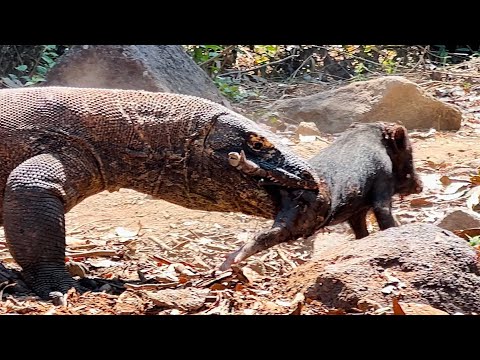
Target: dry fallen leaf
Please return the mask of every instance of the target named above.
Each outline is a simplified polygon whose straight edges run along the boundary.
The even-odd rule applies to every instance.
[[[443,194],[437,195],[437,197],[439,200],[446,201],[452,201],[468,195],[469,190],[467,189],[469,188],[463,188],[463,189],[455,193],[449,194]]]
[[[447,186],[451,184],[452,182],[448,176],[444,175],[445,176],[440,177],[439,181],[445,186]]]
[[[260,278],[260,274],[254,270],[249,267],[246,266],[242,268],[243,275],[245,276],[249,283],[253,283]]]
[[[455,230],[452,232],[456,235],[467,240],[469,240],[469,237],[472,237],[480,235],[480,228],[468,228],[470,229]]]
[[[441,163],[436,163],[433,161],[427,160],[426,162],[428,166],[432,168],[437,170],[445,168],[451,164],[444,162],[446,161],[439,162]]]
[[[226,288],[226,286],[221,283],[216,283],[211,286],[210,285],[210,289],[215,291],[216,290],[225,290]]]
[[[474,185],[480,185],[480,175],[474,175],[470,176],[470,182]]]
[[[432,306],[424,304],[414,303],[409,302],[409,303],[400,302],[399,305],[404,312],[405,315],[450,315],[446,312],[432,307]]]
[[[411,200],[410,201],[410,205],[414,207],[429,206],[433,204],[428,198],[424,197],[420,198],[415,198]]]
[[[459,191],[468,189],[470,187],[470,183],[463,181],[454,181],[456,182],[451,182],[445,189],[442,193],[448,195],[458,193]]]
[[[480,199],[480,186],[477,186],[471,190],[470,195],[467,200],[466,203],[467,207],[471,210],[476,211],[480,211],[480,205],[479,207]]]
[[[394,315],[406,315],[404,311],[400,305],[398,299],[395,297],[393,297],[392,300],[392,304]]]

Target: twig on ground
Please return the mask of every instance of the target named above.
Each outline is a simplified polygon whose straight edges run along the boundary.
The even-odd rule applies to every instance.
[[[93,250],[95,251],[75,252],[67,252],[65,256],[75,258],[82,257],[107,257],[119,255],[119,252],[114,250]]]
[[[201,239],[193,230],[187,229],[189,232],[197,238],[197,240],[201,240]]]
[[[180,284],[176,282],[175,283],[171,282],[173,283],[155,284],[141,284],[137,285],[133,284],[129,284],[125,283],[124,286],[126,289],[135,290],[158,290],[177,287]]]
[[[165,250],[170,251],[173,249],[169,246],[161,242],[154,237],[152,236],[148,236],[147,239],[153,242],[159,247]]]

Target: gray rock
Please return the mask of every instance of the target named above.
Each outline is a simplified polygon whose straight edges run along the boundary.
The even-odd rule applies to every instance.
[[[340,88],[308,96],[277,101],[271,106],[271,110],[277,112],[282,119],[288,122],[298,123],[302,121],[315,123],[321,132],[334,133],[345,131],[353,122],[370,122],[383,121],[400,123],[409,129],[427,129],[434,128],[438,130],[459,130],[461,123],[461,111],[455,107],[440,101],[426,94],[413,82],[399,76],[387,76],[371,80],[355,82]]]
[[[445,217],[436,223],[436,225],[444,229],[450,230],[450,231],[467,229],[472,228],[480,228],[480,215],[472,211],[464,209],[458,209],[448,213]]]
[[[363,239],[342,242],[335,246],[326,247],[315,253],[311,262],[302,265],[291,272],[281,285],[284,292],[292,297],[299,292],[305,293],[305,297],[318,300],[326,306],[348,310],[360,307],[367,301],[377,303],[381,306],[392,306],[392,296],[400,296],[402,302],[423,303],[451,313],[459,312],[468,313],[480,311],[480,271],[475,250],[467,242],[448,231],[431,224],[411,224],[380,231]],[[320,236],[317,241],[322,241]]]
[[[180,45],[76,45],[67,51],[47,74],[47,81],[42,85],[49,86],[61,86],[107,88],[135,89],[186,94],[202,97],[230,107],[228,101],[221,95],[213,82],[206,74],[186,53]]]
[[[298,136],[300,135],[307,136],[311,135],[320,136],[321,134],[317,127],[315,123],[311,122],[301,122],[296,130],[296,135]]]

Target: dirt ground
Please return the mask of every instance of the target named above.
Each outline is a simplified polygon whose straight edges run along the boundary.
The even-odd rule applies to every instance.
[[[313,241],[322,241],[323,233],[316,234],[313,238],[279,245],[250,258],[237,269],[222,274],[215,270],[223,261],[223,257],[259,231],[269,227],[272,221],[236,213],[221,213],[190,210],[126,189],[113,193],[103,192],[85,200],[66,215],[67,243],[67,260],[79,262],[88,270],[86,275],[113,281],[105,284],[105,293],[69,294],[65,306],[55,306],[50,302],[40,301],[32,296],[11,295],[3,283],[3,303],[0,307],[0,313],[45,314],[278,314],[299,313],[298,299],[282,299],[274,281],[310,258]],[[411,136],[416,168],[426,181],[424,192],[404,199],[394,198],[394,212],[401,222],[434,222],[440,218],[453,206],[465,206],[465,197],[458,196],[453,192],[451,197],[441,198],[446,193],[436,180],[444,175],[454,179],[468,180],[470,175],[478,173],[480,165],[480,128],[475,117],[466,113],[465,122],[459,132],[412,132]],[[292,149],[307,160],[328,144],[325,140],[303,143],[296,142],[292,137]],[[301,310],[301,314],[316,314],[335,313],[335,309],[325,309],[321,305],[306,301]],[[2,236],[0,240],[0,262],[10,269],[18,269],[11,257]],[[324,230],[352,237],[350,231],[343,224]],[[114,279],[126,281],[127,292],[122,292]],[[172,292],[180,289],[184,291],[179,301]],[[159,299],[160,289],[166,289],[164,298]],[[375,231],[375,224],[372,220],[369,227]]]

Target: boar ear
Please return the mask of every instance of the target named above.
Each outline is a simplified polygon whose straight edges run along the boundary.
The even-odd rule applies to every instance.
[[[401,126],[397,126],[393,131],[393,135],[392,137],[394,141],[395,146],[398,151],[402,151],[406,149],[407,147],[407,135],[405,127]]]

